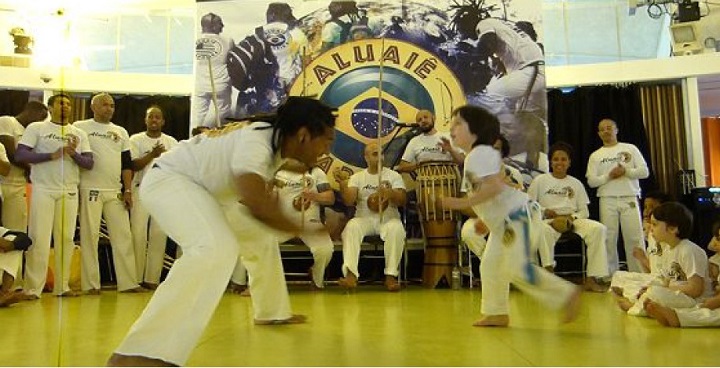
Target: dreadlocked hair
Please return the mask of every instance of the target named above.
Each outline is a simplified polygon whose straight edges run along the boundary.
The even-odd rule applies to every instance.
[[[460,2],[457,0],[453,0],[453,4],[450,7],[450,11],[454,11],[450,23],[451,29],[465,37],[475,38],[475,29],[478,23],[482,20],[490,17],[490,11],[495,10],[496,5],[484,6],[485,0],[464,0]]]
[[[328,106],[316,99],[309,97],[293,96],[289,96],[285,102],[278,107],[276,114],[257,115],[249,118],[252,121],[264,121],[270,123],[271,127],[262,127],[256,128],[261,130],[273,128],[273,137],[271,145],[273,152],[277,151],[279,143],[286,137],[291,136],[296,133],[301,128],[305,127],[313,138],[323,134],[327,128],[333,128],[335,125],[336,114],[337,109]]]

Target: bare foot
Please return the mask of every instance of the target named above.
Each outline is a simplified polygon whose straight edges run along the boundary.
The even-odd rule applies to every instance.
[[[579,312],[580,304],[581,288],[575,288],[575,289],[568,299],[564,307],[564,314],[561,321],[564,323],[568,323],[571,322],[577,318]]]
[[[304,324],[307,320],[307,316],[298,314],[294,314],[289,318],[285,319],[271,320],[259,320],[255,319],[254,322],[257,325],[274,325],[297,324]]]
[[[584,290],[592,292],[603,293],[607,291],[607,288],[598,283],[594,277],[587,277],[584,286]]]
[[[40,297],[36,295],[32,294],[28,294],[22,293],[21,297],[20,295],[20,300],[23,301],[38,300]]]
[[[245,288],[239,295],[245,297],[251,297],[251,293],[249,288]]]
[[[22,300],[23,296],[24,295],[20,292],[10,291],[0,294],[0,307],[7,307],[18,302]]]
[[[227,291],[232,294],[241,294],[246,290],[248,289],[246,285],[238,284],[234,282],[230,281],[227,288]]]
[[[680,322],[675,311],[673,309],[663,306],[652,301],[648,299],[644,304],[644,308],[648,315],[655,319],[662,325],[668,327],[680,327]]]
[[[489,316],[484,316],[479,320],[473,323],[473,326],[478,327],[507,327],[509,324],[509,315],[487,315]]]
[[[85,291],[85,294],[90,295],[99,295],[101,294],[101,290],[99,289],[92,289]]]
[[[158,288],[158,284],[154,283],[144,282],[140,285],[146,289],[151,290],[155,290]]]
[[[357,276],[352,273],[353,272],[348,272],[346,276],[338,279],[338,285],[348,290],[353,289],[357,287]]]
[[[62,294],[56,296],[61,297],[76,297],[80,296],[80,293],[74,290],[71,290],[67,291],[62,293]]]
[[[157,359],[140,356],[131,356],[114,353],[110,358],[106,364],[106,366],[129,367],[149,367],[153,366],[168,367],[179,366],[174,364]]]
[[[395,292],[400,291],[401,287],[396,277],[390,275],[386,275],[385,281],[385,285],[388,291],[393,292]]]
[[[623,288],[616,286],[612,286],[610,289],[614,295],[615,294],[617,296],[622,297],[624,292]]]
[[[617,303],[620,308],[624,311],[626,312],[635,304],[632,302],[628,299],[624,297],[618,297],[617,299]]]

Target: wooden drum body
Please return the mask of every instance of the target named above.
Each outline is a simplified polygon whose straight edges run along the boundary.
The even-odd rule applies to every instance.
[[[420,165],[416,170],[418,210],[426,242],[423,272],[423,286],[433,289],[439,285],[450,285],[453,267],[457,264],[457,215],[454,211],[441,207],[440,198],[448,196],[457,197],[459,193],[460,177],[457,165],[449,162],[429,162]]]

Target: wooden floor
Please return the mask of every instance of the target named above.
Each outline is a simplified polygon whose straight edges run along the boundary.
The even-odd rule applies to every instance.
[[[250,299],[236,295],[226,295],[188,364],[196,366],[716,366],[720,362],[719,333],[713,329],[665,329],[652,320],[627,316],[616,307],[610,294],[584,293],[580,318],[571,324],[559,324],[559,314],[544,309],[525,295],[512,291],[511,328],[475,328],[470,325],[479,315],[481,293],[480,289],[430,290],[412,284],[397,294],[388,293],[379,285],[362,285],[356,293],[347,294],[334,285],[321,292],[310,292],[305,285],[291,285],[291,298],[295,312],[309,315],[309,324],[288,326],[253,326]],[[150,294],[118,294],[114,291],[104,291],[102,295],[63,299],[44,294],[42,300],[21,303],[0,310],[0,366],[102,366],[150,298]]]

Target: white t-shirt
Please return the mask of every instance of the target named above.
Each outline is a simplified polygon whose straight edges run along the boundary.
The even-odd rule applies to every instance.
[[[307,188],[312,192],[318,193],[322,191],[330,190],[326,173],[318,167],[314,167],[309,173],[300,173],[284,170],[278,171],[275,177],[275,182],[280,198],[281,207],[284,214],[291,217],[299,223],[302,217],[302,213],[293,207],[293,200]],[[311,202],[310,206],[305,212],[305,221],[316,223],[320,223],[320,206],[315,202]]]
[[[480,204],[473,207],[474,212],[487,224],[490,229],[499,229],[504,223],[505,218],[513,211],[519,208],[527,203],[528,199],[526,194],[511,187],[512,186],[505,185],[502,191],[494,197]],[[503,166],[500,153],[494,148],[488,145],[478,145],[466,156],[464,166],[464,177],[467,181],[466,185],[472,188],[473,191],[478,190],[478,186],[480,179],[499,173]]]
[[[67,141],[71,139],[78,139],[78,144],[75,152],[82,153],[92,153],[91,149],[85,132],[72,125],[61,125],[48,121],[30,123],[19,143],[25,146],[32,148],[34,153],[52,153],[65,146]],[[34,188],[57,191],[64,190],[76,190],[79,183],[79,167],[69,155],[63,155],[61,159],[52,160],[32,165],[30,177]]]
[[[358,188],[357,204],[355,217],[364,217],[379,216],[379,213],[372,212],[367,205],[367,200],[369,196],[377,192],[379,179],[377,174],[370,174],[366,169],[352,175],[349,180],[348,187]],[[394,189],[406,189],[401,175],[395,171],[388,168],[383,168],[381,173],[382,179],[382,185]],[[397,207],[390,203],[387,208],[383,213],[384,218],[399,218],[400,216]]]
[[[551,173],[538,175],[532,182],[528,190],[528,194],[531,199],[538,201],[543,208],[553,210],[559,215],[571,215],[579,212],[586,207],[590,201],[583,185],[578,179],[568,175],[561,179],[555,178]]]
[[[7,162],[9,163],[9,160],[7,156],[6,150],[4,146],[5,145],[0,144],[0,161]],[[2,199],[3,198],[1,189],[0,191],[0,199]],[[5,177],[0,177],[0,178],[4,178]]]
[[[661,276],[662,268],[662,262],[663,256],[668,246],[658,242],[654,238],[651,232],[647,237],[647,244],[646,253],[650,270],[650,274],[658,276]]]
[[[222,35],[210,33],[202,33],[196,41],[195,57],[196,61],[195,78],[196,84],[195,86],[196,92],[209,92],[212,90],[208,63],[212,64],[212,75],[216,89],[225,89],[230,87],[230,79],[227,67],[227,56],[229,51],[233,45],[233,39]]]
[[[432,161],[453,161],[452,155],[448,152],[442,152],[442,151],[439,145],[441,142],[441,138],[446,138],[448,141],[453,142],[448,133],[437,132],[432,135],[425,135],[425,134],[412,138],[408,144],[402,157],[402,160],[412,163],[420,163]],[[452,144],[453,149],[458,152],[462,151]]]
[[[93,153],[94,164],[92,170],[82,170],[80,174],[80,189],[117,190],[122,188],[121,179],[121,152],[130,150],[129,137],[127,132],[124,128],[112,123],[99,123],[93,119],[89,119],[76,122],[72,125],[87,133],[89,143]]]
[[[671,281],[670,285],[684,285],[691,276],[696,275],[702,277],[704,284],[704,292],[701,296],[709,296],[713,294],[708,271],[708,259],[704,250],[688,239],[683,239],[675,247],[663,246],[663,255],[661,261],[661,275],[670,279]]]
[[[146,132],[142,132],[135,134],[129,138],[130,146],[131,159],[136,160],[148,154],[153,148],[158,143],[162,144],[167,152],[179,142],[173,137],[163,133],[157,138],[149,137]],[[155,160],[154,158],[142,170],[134,172],[133,181],[133,187],[138,187],[145,174],[152,166]]]
[[[493,18],[488,18],[481,21],[477,24],[476,31],[479,37],[487,33],[495,33],[499,41],[499,47],[498,56],[502,61],[508,73],[521,69],[529,64],[544,60],[542,50],[529,36],[517,28],[511,23]]]
[[[0,135],[6,135],[14,138],[16,147],[25,130],[25,129],[15,117],[11,116],[0,116]],[[12,164],[9,174],[2,179],[2,183],[21,185],[23,185],[27,183],[23,169]]]
[[[278,62],[278,77],[286,79],[292,79],[300,73],[302,68],[302,49],[307,46],[308,41],[306,36],[300,29],[296,27],[289,29],[288,24],[281,22],[274,22],[262,26],[265,40],[269,43],[274,54]]]
[[[271,144],[273,132],[272,126],[264,122],[256,122],[243,128],[241,124],[228,124],[222,130],[204,133],[180,142],[171,150],[165,153],[154,162],[162,169],[184,176],[206,189],[221,202],[237,201],[237,195],[234,177],[244,174],[259,174],[268,184],[272,181],[277,171],[285,160],[280,157],[280,151],[273,152]]]
[[[641,191],[639,180],[649,176],[649,170],[646,161],[636,146],[626,143],[618,143],[611,147],[602,147],[592,153],[589,159],[586,176],[591,187],[598,187],[597,194],[598,197],[610,196],[639,196]],[[626,169],[626,173],[624,176],[610,180],[608,174],[618,163]]]

